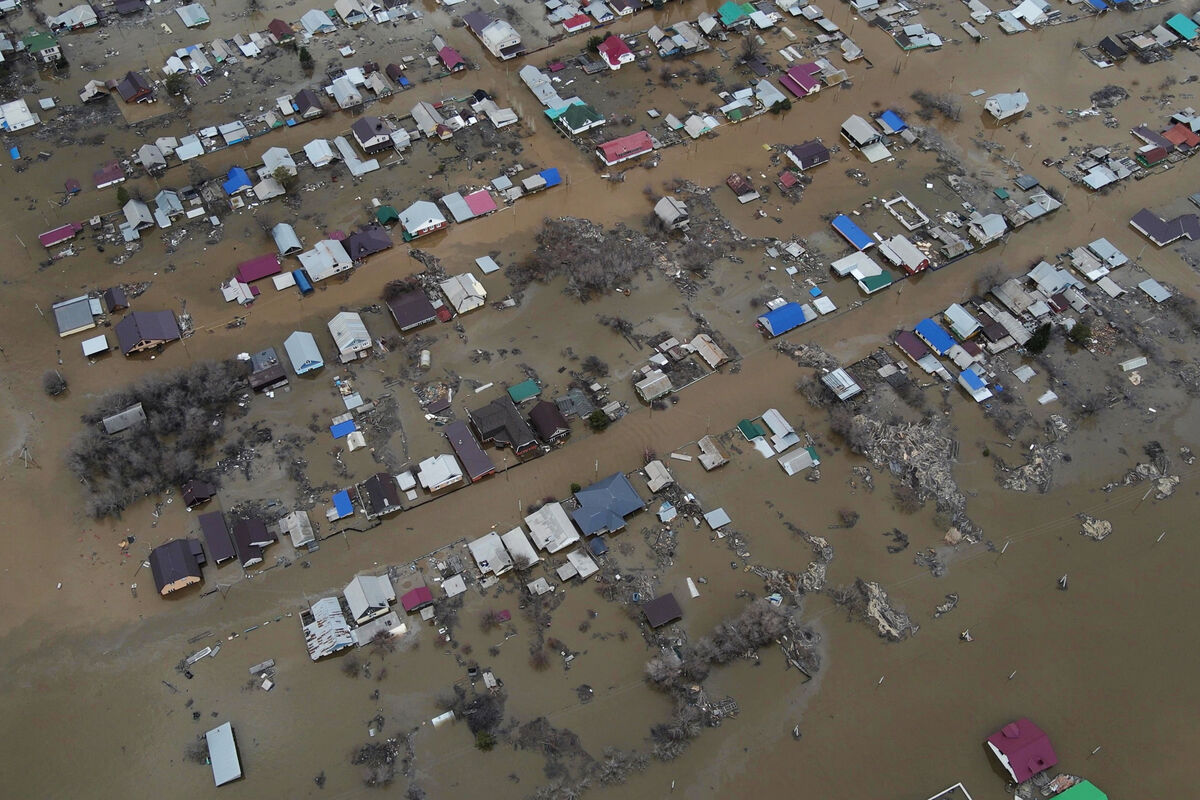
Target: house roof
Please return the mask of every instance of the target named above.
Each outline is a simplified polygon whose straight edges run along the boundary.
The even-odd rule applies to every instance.
[[[322,367],[323,360],[314,336],[306,331],[295,331],[285,339],[284,346],[294,371],[299,374]]]
[[[791,155],[798,161],[801,168],[805,168],[827,162],[830,156],[829,150],[821,141],[814,139],[788,148]]]
[[[401,596],[400,601],[401,605],[406,612],[411,612],[432,604],[434,600],[431,590],[425,586],[420,586],[409,591]]]
[[[475,482],[486,476],[495,472],[495,464],[483,450],[465,422],[458,419],[445,426],[443,432],[459,460],[465,467],[471,481]]]
[[[652,628],[657,628],[682,619],[683,613],[681,608],[673,593],[669,593],[659,596],[644,604],[642,608],[648,622]]]
[[[602,143],[599,148],[605,161],[610,163],[639,154],[651,151],[654,147],[650,134],[644,130]]]
[[[154,548],[150,555],[149,560],[155,585],[160,594],[165,595],[189,585],[201,582],[202,573],[193,546],[200,547],[199,542],[193,539],[177,539]]]
[[[778,336],[788,332],[804,324],[808,320],[801,304],[794,302],[789,302],[758,317],[757,322],[770,337]]]
[[[344,242],[345,249],[352,259],[359,260],[392,247],[393,243],[390,234],[382,227],[378,225],[370,225],[350,235]]]
[[[535,430],[541,439],[547,441],[569,430],[569,423],[556,404],[542,399],[536,403],[529,412],[530,420]]]
[[[1008,724],[987,738],[988,744],[1016,782],[1020,783],[1030,779],[1034,775],[1057,764],[1058,760],[1048,737],[1039,727],[1026,718],[1021,718]]]
[[[219,511],[213,511],[198,515],[198,521],[208,547],[209,552],[215,564],[236,557],[236,552],[231,541],[229,530],[223,514]]]
[[[632,60],[634,54],[628,45],[618,36],[611,34],[597,48],[598,52],[611,67],[616,67],[627,60]]]
[[[168,310],[161,311],[134,311],[126,315],[116,326],[118,341],[123,353],[127,355],[140,343],[145,341],[156,342],[169,342],[181,338],[180,330],[173,311]]]
[[[312,89],[306,88],[301,90],[294,95],[293,99],[300,113],[303,114],[312,109],[323,110],[323,106],[319,97]]]
[[[129,71],[124,78],[117,85],[117,90],[124,101],[129,102],[146,95],[152,92],[152,88],[146,78],[138,72]]]
[[[446,219],[434,203],[424,200],[418,200],[399,214],[402,227],[410,233],[416,233],[430,227],[446,224]]]
[[[240,282],[248,284],[257,280],[280,273],[281,263],[277,253],[267,253],[239,263],[237,270],[237,278]]]
[[[147,419],[142,402],[138,402],[130,407],[102,419],[101,423],[107,433],[111,435],[122,432]]]
[[[955,341],[943,328],[930,318],[925,318],[916,325],[914,331],[935,353],[942,355],[949,351],[954,345]]]
[[[517,454],[537,444],[537,440],[531,429],[508,396],[504,395],[482,407],[468,412],[471,421],[483,440],[493,442],[499,446],[511,446]]]
[[[585,536],[605,531],[611,532],[624,527],[626,516],[644,507],[644,502],[624,474],[615,473],[573,494],[580,506],[570,514]]]
[[[277,40],[282,41],[287,39],[294,38],[294,31],[288,23],[280,19],[276,18],[268,23],[267,29]]]
[[[401,506],[398,485],[394,477],[387,473],[381,472],[373,475],[363,482],[362,487],[365,491],[366,497],[364,501],[370,515],[377,516],[400,510]]]
[[[216,487],[212,484],[206,481],[199,479],[193,479],[186,482],[181,488],[181,492],[186,506],[190,508],[195,505],[209,500],[216,495]]]
[[[368,575],[356,575],[342,591],[353,618],[358,624],[387,613],[390,602],[396,598],[389,578],[386,574],[378,576]]]
[[[1060,800],[1108,800],[1107,795],[1088,780],[1082,780],[1055,796]]]
[[[494,200],[486,189],[480,189],[464,196],[463,199],[474,216],[482,216],[496,211],[498,207]]]
[[[426,294],[420,288],[397,296],[387,301],[389,309],[400,330],[405,331],[436,320],[436,311]]]
[[[532,379],[528,379],[508,388],[507,392],[509,396],[514,403],[520,403],[537,396],[541,393],[541,389],[537,382]]]
[[[454,48],[447,46],[442,48],[438,51],[438,55],[443,64],[447,69],[452,71],[466,66],[466,61]]]
[[[557,552],[579,540],[580,536],[563,506],[556,501],[544,505],[524,518],[530,532],[530,538],[536,546],[551,553]]]
[[[393,128],[377,116],[363,116],[356,120],[351,126],[352,133],[360,143],[366,143],[377,137],[390,137]]]

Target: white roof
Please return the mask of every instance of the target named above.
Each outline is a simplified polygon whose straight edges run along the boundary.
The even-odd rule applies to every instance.
[[[579,540],[580,536],[567,513],[560,503],[547,503],[537,511],[526,516],[525,520],[530,532],[530,537],[534,545],[551,553],[557,552]]]
[[[451,454],[439,454],[419,462],[417,478],[421,486],[430,491],[434,491],[462,480],[463,474],[461,467]]]
[[[800,448],[777,459],[778,463],[788,476],[794,475],[818,463],[812,456],[809,448]]]
[[[1129,259],[1105,238],[1100,238],[1088,244],[1088,249],[1107,264],[1111,268],[1117,268],[1127,263]]]
[[[985,102],[985,109],[998,119],[1004,119],[1022,112],[1028,107],[1028,95],[1022,92],[1000,93],[991,96]]]
[[[945,314],[946,319],[953,333],[960,339],[968,338],[983,326],[960,304],[954,303],[946,309]]]
[[[356,312],[343,311],[334,316],[328,323],[328,328],[341,353],[362,350],[371,347],[371,339],[360,314]]]
[[[354,645],[350,628],[342,612],[340,604],[336,597],[327,597],[319,600],[311,606],[311,612],[314,618],[313,622],[303,626],[308,651],[313,661]]]
[[[399,214],[401,224],[405,230],[415,234],[427,228],[445,223],[446,219],[436,205],[429,201],[422,200],[415,202]]]
[[[651,492],[655,492],[675,482],[673,477],[661,460],[654,460],[646,464],[644,468],[646,475],[648,487]]]
[[[439,284],[451,304],[459,314],[468,312],[484,305],[486,301],[486,291],[481,283],[470,273],[465,273],[448,278]]]
[[[220,786],[242,777],[242,771],[236,745],[234,734],[231,723],[227,722],[205,733],[214,781],[216,786]]]
[[[280,520],[280,527],[290,538],[294,548],[298,549],[314,541],[315,537],[310,519],[306,511],[298,510],[287,515]]]
[[[323,365],[323,360],[313,335],[305,331],[295,331],[284,341],[284,346],[294,371],[300,374],[302,370],[306,371],[317,368]]]
[[[285,222],[280,222],[273,227],[271,233],[280,254],[283,255],[291,253],[301,248],[302,246],[293,226]]]
[[[1170,298],[1172,294],[1156,280],[1152,279],[1147,279],[1142,281],[1138,284],[1138,288],[1140,289],[1153,299],[1156,303],[1160,303]]]
[[[388,575],[372,576],[357,575],[346,587],[343,593],[355,621],[360,624],[388,613],[389,603],[395,600],[395,593]]]
[[[301,264],[313,282],[317,282],[334,275],[352,268],[353,263],[341,242],[337,240],[329,239],[318,241],[311,250],[300,253],[298,257]]]
[[[852,115],[841,126],[842,131],[854,141],[861,145],[878,139],[880,134],[867,120],[858,115]]]
[[[313,167],[318,168],[326,165],[334,160],[335,156],[328,140],[324,139],[316,139],[303,146],[306,156]]]
[[[306,12],[301,17],[300,22],[307,33],[312,34],[320,32],[328,32],[337,28],[327,14],[319,10],[314,9]]]
[[[857,251],[832,262],[831,267],[838,276],[843,277],[850,275],[856,278],[868,277],[881,274],[883,269],[865,252]]]
[[[511,569],[513,564],[512,558],[505,547],[500,535],[493,531],[479,538],[468,543],[468,548],[482,573],[500,575]]]
[[[187,28],[194,27],[209,23],[209,18],[203,6],[197,3],[193,3],[176,9],[178,15]]]
[[[568,561],[575,570],[581,581],[585,580],[593,574],[600,570],[593,559],[581,550],[574,550],[567,554]]]
[[[106,335],[102,334],[97,336],[86,339],[82,342],[82,350],[84,356],[91,356],[108,350],[109,346]]]
[[[731,518],[722,506],[703,515],[706,522],[711,530],[716,530],[732,522]]]
[[[505,547],[514,559],[523,558],[529,566],[539,562],[540,558],[521,527],[519,526],[500,536]]]

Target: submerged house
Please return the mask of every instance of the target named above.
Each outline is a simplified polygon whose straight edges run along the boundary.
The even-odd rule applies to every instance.
[[[181,338],[181,333],[174,313],[168,309],[163,311],[133,311],[126,315],[116,326],[117,339],[123,353],[127,356],[163,345]]]
[[[339,352],[340,361],[347,362],[356,359],[371,349],[373,345],[370,335],[360,314],[353,312],[344,311],[338,313],[328,322],[327,326]]]
[[[323,367],[323,360],[314,336],[306,331],[295,331],[284,341],[284,346],[294,371],[299,375]]]
[[[436,320],[436,310],[424,291],[420,289],[415,289],[387,300],[388,307],[397,325],[402,332],[411,330]]]
[[[1003,121],[1024,113],[1028,106],[1029,96],[1023,92],[1015,92],[1013,93],[998,93],[987,98],[984,105],[985,110],[997,121]]]
[[[355,624],[360,625],[390,612],[390,603],[395,601],[395,591],[387,574],[378,576],[357,575],[346,587],[343,593]]]
[[[496,19],[483,12],[475,11],[463,15],[462,19],[468,28],[492,55],[501,60],[508,60],[524,53],[525,49],[521,42],[521,38],[511,24],[504,20]]]
[[[605,533],[613,533],[625,527],[625,517],[644,508],[644,502],[624,474],[616,473],[573,493],[580,507],[571,512],[571,517],[582,532],[587,536]]]
[[[355,646],[355,642],[337,597],[325,597],[314,603],[309,611],[301,614],[302,629],[304,634],[306,646],[311,660],[316,661],[345,649]]]
[[[504,395],[481,408],[468,411],[468,415],[472,424],[483,442],[492,443],[499,448],[510,447],[518,457],[539,449],[538,439],[508,396]]]
[[[152,549],[149,559],[152,574],[158,592],[164,596],[187,586],[200,583],[202,576],[200,567],[205,561],[203,549],[199,541],[194,539],[177,539]]]
[[[986,741],[988,747],[1016,783],[1023,783],[1039,773],[1056,765],[1058,760],[1048,737],[1038,726],[1025,717],[1008,724],[988,737]]]

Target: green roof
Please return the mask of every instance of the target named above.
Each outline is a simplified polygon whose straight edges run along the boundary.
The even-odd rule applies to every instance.
[[[880,275],[863,277],[859,282],[865,292],[869,294],[889,286],[894,281],[891,275],[887,270],[883,270]]]
[[[1176,13],[1166,21],[1165,25],[1182,37],[1189,40],[1196,39],[1200,28],[1193,20],[1180,13]]]
[[[22,40],[27,50],[31,52],[40,52],[57,46],[57,40],[50,34],[43,32],[33,32]]]
[[[1107,795],[1089,781],[1084,780],[1080,782],[1060,793],[1057,797],[1063,800],[1107,800]]]
[[[531,379],[515,385],[508,388],[508,393],[512,401],[518,404],[541,394],[541,389],[535,381]]]
[[[739,430],[748,441],[765,436],[765,431],[762,427],[747,419],[740,420],[737,426]]]
[[[747,3],[736,3],[731,0],[729,0],[716,9],[723,25],[728,25],[734,23],[747,16],[755,10],[751,4]]]
[[[577,129],[594,123],[603,120],[603,116],[586,103],[579,102],[562,109],[557,116],[569,129]]]
[[[812,446],[808,446],[804,449],[806,449],[812,459],[814,466],[818,466],[821,462],[816,449]]]
[[[999,199],[1004,200],[1008,199],[1009,195],[1006,189],[1001,187],[994,189],[994,193]]]
[[[399,216],[398,212],[393,206],[387,205],[383,205],[378,208],[375,215],[378,222],[382,224],[393,223],[399,221]]]

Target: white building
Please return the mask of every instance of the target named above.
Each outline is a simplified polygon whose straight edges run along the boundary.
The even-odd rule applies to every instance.
[[[307,616],[311,621],[303,624],[302,628],[310,658],[315,661],[344,649],[355,646],[350,627],[346,620],[337,597],[325,597],[314,603],[309,613],[302,616],[302,622]]]
[[[580,536],[567,513],[559,502],[545,504],[537,511],[526,516],[525,520],[530,532],[530,538],[536,547],[554,553],[559,551],[578,541]]]
[[[500,535],[492,531],[479,538],[468,543],[468,547],[480,570],[484,575],[491,574],[498,576],[503,574],[512,569],[513,561],[511,556],[505,547]]]
[[[353,312],[343,311],[334,316],[327,325],[331,335],[339,351],[339,356],[342,361],[347,362],[356,359],[372,348],[372,341],[360,314]]]
[[[455,458],[449,454],[440,454],[421,461],[418,466],[417,479],[421,486],[431,492],[435,492],[463,481],[463,472]]]
[[[343,593],[355,624],[360,625],[388,613],[390,603],[395,601],[395,592],[388,575],[372,576],[357,575],[346,587]]]

